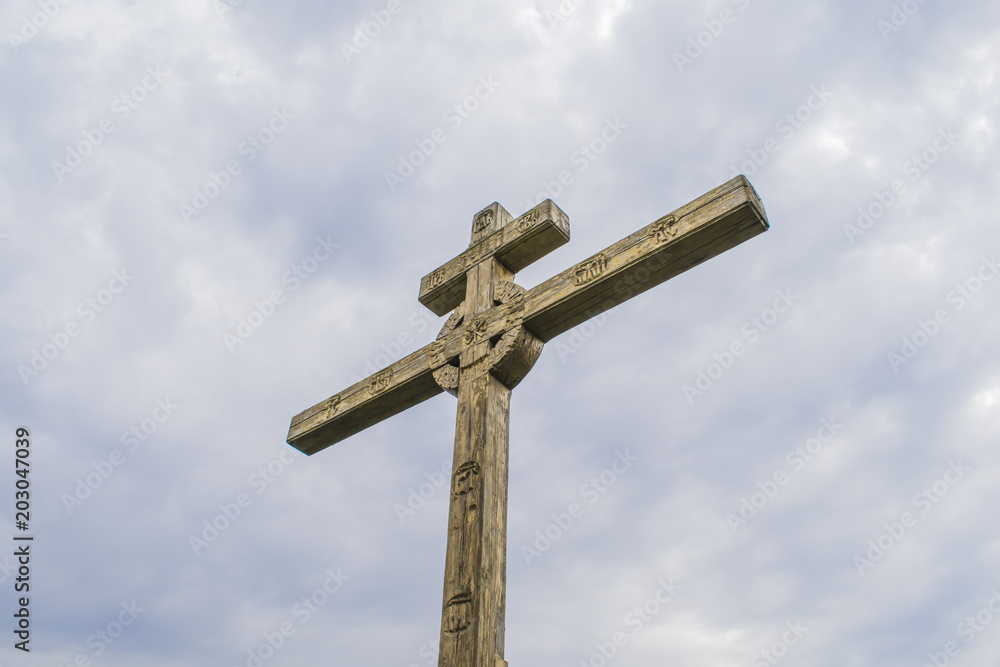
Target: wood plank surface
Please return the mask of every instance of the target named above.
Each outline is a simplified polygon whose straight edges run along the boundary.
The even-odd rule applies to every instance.
[[[461,354],[462,374],[459,387],[443,596],[439,667],[494,667],[496,656],[504,656],[506,549],[510,390],[490,373],[465,372],[489,357],[492,346],[487,336],[466,338],[468,346]],[[488,313],[493,306],[495,285],[512,278],[512,272],[494,259],[480,264],[469,272],[466,313],[470,318]]]
[[[545,342],[581,323],[767,230],[768,224],[764,209],[752,187],[744,177],[739,176],[616,243],[590,258],[531,289],[526,297],[525,326]]]
[[[375,424],[443,392],[433,378],[429,348],[424,348],[393,364],[381,371],[293,417],[286,442],[304,453],[311,455]]]
[[[493,214],[492,225],[504,224],[491,233],[475,241],[475,236],[493,227],[487,227],[478,231],[474,222],[474,240],[469,249],[422,279],[418,300],[437,315],[442,316],[454,310],[465,297],[467,272],[478,263],[490,257],[495,257],[511,271],[516,273],[569,241],[570,237],[568,217],[551,200],[547,200],[510,222],[510,214],[497,203],[476,215],[478,220],[487,210]]]
[[[528,291],[524,303],[523,325],[544,343],[581,323],[757,235],[769,228],[765,210],[751,184],[741,175]],[[467,367],[472,357],[482,357],[484,348],[473,351],[465,341],[466,328],[474,318],[482,328],[479,339],[493,339],[509,328],[510,312],[506,307],[489,308],[488,281],[474,290],[478,306],[464,326],[372,376],[292,418],[287,442],[307,454],[315,453],[443,392],[433,377],[433,371],[464,356]],[[517,265],[563,244],[568,237],[568,219],[549,199],[516,220],[480,239],[481,243],[511,227],[511,242],[499,249],[515,254],[507,259]],[[480,262],[462,272],[462,294],[455,306],[466,298],[468,275]],[[507,213],[496,203],[498,220]],[[555,228],[557,237],[535,238],[540,234],[551,234]],[[513,269],[501,262],[508,276]]]

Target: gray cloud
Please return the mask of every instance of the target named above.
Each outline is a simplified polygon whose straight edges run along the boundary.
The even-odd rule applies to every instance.
[[[574,240],[517,276],[527,289],[734,176],[746,172],[766,204],[772,230],[551,342],[512,403],[506,658],[513,664],[587,664],[667,579],[682,587],[608,663],[757,664],[796,621],[809,628],[780,661],[800,665],[917,665],[956,641],[955,663],[985,664],[1000,640],[990,623],[971,635],[962,621],[986,608],[994,587],[995,538],[987,508],[997,503],[1000,372],[995,354],[997,281],[976,281],[984,259],[998,254],[995,7],[983,2],[924,4],[891,31],[893,3],[654,3],[622,0],[522,3],[401,3],[393,15],[385,3],[287,4],[188,2],[152,8],[111,1],[61,5],[34,37],[11,41],[46,3],[14,2],[0,11],[0,88],[0,307],[1,431],[33,430],[33,659],[4,645],[3,664],[70,664],[79,654],[105,665],[244,665],[287,622],[295,630],[263,664],[429,665],[438,634],[448,502],[437,490],[402,524],[396,507],[451,460],[455,402],[441,396],[310,458],[286,459],[289,418],[382,364],[431,342],[443,324],[415,301],[421,277],[464,250],[471,216],[495,200],[517,216],[543,193],[570,215]],[[587,510],[529,565],[522,552],[575,501]],[[584,489],[625,449],[639,460],[591,503]],[[683,393],[736,341],[747,350],[691,402]],[[132,601],[144,610],[98,657],[99,636]],[[929,507],[918,499],[958,460],[971,469]],[[844,428],[807,461],[795,453],[832,417]],[[799,298],[774,324],[758,325],[781,289]],[[889,530],[892,544],[862,575],[855,563]],[[761,506],[734,534],[730,520],[753,495]],[[423,162],[391,190],[386,180],[402,161]],[[906,511],[918,520],[897,539],[890,530]],[[610,120],[621,128],[614,141],[592,144]],[[942,309],[948,321],[925,339],[918,336]],[[158,399],[179,406],[166,420],[154,419]],[[135,278],[117,293],[108,286],[122,269]],[[10,578],[3,582],[5,609],[15,605]],[[337,246],[309,272],[320,245]],[[12,503],[5,501],[7,534],[15,533]]]

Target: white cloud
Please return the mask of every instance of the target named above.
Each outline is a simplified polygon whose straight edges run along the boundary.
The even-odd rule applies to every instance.
[[[40,543],[32,651],[56,665],[93,652],[86,642],[134,598],[147,610],[100,658],[103,665],[240,665],[336,567],[351,577],[265,664],[427,664],[439,631],[448,495],[438,492],[403,526],[394,508],[452,458],[455,401],[442,395],[281,471],[257,493],[295,414],[347,387],[351,377],[429,344],[444,323],[415,301],[420,278],[467,247],[471,215],[496,199],[515,215],[568,170],[555,200],[571,219],[574,240],[517,276],[528,289],[745,170],[767,206],[772,230],[610,312],[600,327],[552,341],[512,402],[506,654],[512,665],[587,660],[667,578],[684,587],[609,664],[747,664],[798,619],[811,629],[784,659],[789,664],[912,665],[954,638],[956,620],[982,607],[994,582],[996,543],[981,509],[998,501],[997,281],[968,282],[1000,247],[996,221],[996,41],[990,6],[928,5],[885,40],[876,24],[892,7],[818,1],[791,8],[739,1],[695,7],[611,0],[420,4],[407,1],[349,63],[339,47],[388,4],[237,4],[221,18],[208,0],[149,7],[104,0],[96,4],[67,3],[36,38],[14,51],[6,38],[38,4],[18,2],[3,11],[0,79],[13,102],[0,108],[0,352],[4,369],[0,433],[27,424],[35,434],[33,524]],[[973,469],[862,577],[852,559],[876,539],[960,458]],[[626,448],[640,459],[530,566],[520,552]],[[26,388],[17,374],[123,266],[137,276]],[[112,455],[166,396],[182,406],[70,515],[61,497]],[[734,535],[726,516],[763,487],[831,416],[846,426]],[[51,166],[108,116],[116,127],[60,185]],[[735,340],[748,349],[693,405],[681,392]],[[737,17],[680,73],[672,56],[725,8]],[[383,176],[440,126],[447,136],[394,193]],[[287,298],[232,354],[223,339],[276,288]],[[242,169],[188,225],[178,211],[232,160]],[[133,90],[152,65],[171,72],[125,120],[113,116],[112,102]],[[242,493],[253,502],[198,556],[189,543]],[[944,307],[950,320],[895,371],[887,358]],[[743,329],[770,306],[778,289],[800,296],[793,310],[749,338]],[[573,157],[616,117],[628,127],[584,168]],[[340,246],[294,289],[285,274],[310,256],[320,238]],[[844,228],[884,199],[894,179],[906,186],[853,244]],[[823,85],[834,94],[788,135],[779,124]],[[482,76],[502,83],[454,126],[444,114],[473,94]],[[950,126],[959,138],[924,168],[910,169]],[[296,118],[273,138],[265,131],[275,110],[287,108]],[[960,658],[969,662],[997,644],[989,629]],[[251,159],[239,148],[252,137],[262,144]],[[963,283],[976,297],[948,298]],[[8,645],[0,662],[20,664]]]

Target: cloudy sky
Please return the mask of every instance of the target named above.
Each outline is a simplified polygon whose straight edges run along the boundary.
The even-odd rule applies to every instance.
[[[1000,546],[994,510],[1000,502],[1000,262],[997,132],[1000,6],[985,0],[942,2],[540,0],[536,2],[180,0],[176,2],[13,0],[0,6],[0,439],[4,444],[0,540],[20,535],[14,514],[16,429],[30,431],[31,653],[14,650],[15,542],[1,550],[3,666],[435,666],[441,602],[455,400],[444,394],[307,459],[283,443],[292,416],[431,341],[444,323],[416,302],[420,278],[466,249],[472,215],[495,200],[516,216],[550,196],[571,218],[573,241],[517,275],[519,285],[532,287],[743,172],[766,205],[771,230],[551,342],[512,400],[506,655],[511,665],[897,666],[994,664],[1000,649]]]

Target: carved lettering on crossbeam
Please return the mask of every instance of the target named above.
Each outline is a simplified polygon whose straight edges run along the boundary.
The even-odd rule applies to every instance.
[[[446,345],[444,340],[439,338],[428,345],[428,355],[430,367],[433,369],[439,368],[447,363],[447,360],[444,355]]]
[[[517,224],[516,230],[521,234],[535,224],[541,218],[541,212],[536,206],[536,208],[523,215]]]
[[[564,230],[568,236],[570,231],[569,220],[567,216],[560,210],[556,210],[554,217],[554,221],[556,226]]]
[[[583,285],[591,282],[601,277],[607,269],[608,259],[606,255],[602,253],[582,263],[575,268],[574,272],[576,285]]]
[[[374,396],[384,392],[391,386],[393,378],[393,369],[389,369],[373,376],[369,385],[369,391]]]
[[[445,269],[440,269],[429,275],[426,281],[426,289],[433,289],[439,286],[444,282],[446,275]]]
[[[676,237],[678,233],[678,222],[675,216],[669,215],[653,223],[650,230],[650,237],[655,243],[660,244],[664,243]]]
[[[464,337],[465,344],[471,346],[485,341],[488,334],[488,330],[489,318],[484,315],[480,315],[468,324]]]
[[[325,417],[323,418],[329,419],[336,415],[340,405],[341,401],[341,397],[339,394],[329,399],[325,408]]]

